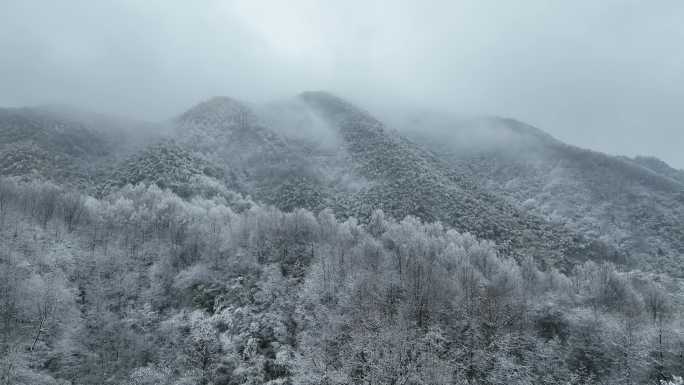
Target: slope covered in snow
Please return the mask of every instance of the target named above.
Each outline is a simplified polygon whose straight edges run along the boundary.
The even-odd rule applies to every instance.
[[[428,148],[460,173],[467,174],[485,188],[507,198],[509,202],[527,211],[536,213],[555,223],[561,223],[577,232],[612,245],[630,258],[633,264],[649,270],[668,271],[679,275],[683,274],[681,257],[684,253],[684,183],[678,179],[678,173],[663,162],[640,158],[633,160],[583,149],[560,142],[537,129],[511,119],[487,118],[464,120],[418,116],[406,121],[403,127],[405,133]],[[469,138],[476,138],[474,146]]]

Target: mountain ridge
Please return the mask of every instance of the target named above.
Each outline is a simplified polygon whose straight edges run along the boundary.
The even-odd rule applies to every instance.
[[[128,183],[163,181],[162,185],[190,195],[193,190],[186,184],[194,178],[208,178],[229,188],[285,210],[302,207],[317,211],[328,207],[341,217],[354,216],[366,222],[377,208],[396,218],[412,215],[427,221],[439,221],[458,230],[497,241],[503,252],[521,255],[533,255],[550,266],[569,268],[576,262],[588,259],[625,261],[623,253],[634,248],[620,248],[617,241],[604,239],[602,233],[582,225],[572,210],[562,212],[562,221],[545,211],[554,201],[543,201],[540,210],[529,210],[531,195],[521,199],[519,191],[554,191],[549,179],[526,178],[531,187],[526,190],[507,189],[504,170],[521,174],[540,169],[563,174],[561,180],[574,181],[597,178],[582,170],[594,168],[593,162],[615,174],[609,183],[628,186],[644,184],[668,194],[680,191],[678,182],[632,160],[613,158],[566,144],[537,128],[511,118],[488,118],[483,122],[472,120],[460,124],[473,130],[483,127],[473,148],[461,145],[450,149],[459,153],[457,157],[446,154],[439,146],[393,122],[388,124],[353,104],[326,91],[306,91],[277,106],[257,106],[224,96],[210,98],[191,107],[170,121],[171,130],[109,165],[110,172],[100,166],[86,175],[103,191]],[[600,183],[585,183],[576,188],[578,192],[565,194],[569,202],[581,196],[588,201],[608,199],[606,192],[595,188]],[[294,134],[283,127],[286,113],[294,126],[314,133],[322,123],[330,132],[325,143]],[[675,222],[666,219],[666,231],[676,235]],[[543,164],[545,159],[553,159],[564,153],[561,162]],[[592,215],[607,219],[606,211],[593,212],[585,208]],[[419,128],[427,120],[413,119],[410,124]],[[447,135],[439,140],[445,145],[454,145]],[[495,152],[479,151],[491,143]],[[669,256],[677,247],[662,248]],[[76,164],[88,164],[89,160],[77,159]],[[3,133],[12,133],[6,122]],[[41,157],[52,154],[48,148]],[[157,178],[151,175],[158,172],[164,175]],[[637,194],[630,198],[642,202]]]
[[[420,128],[411,131],[406,128],[407,135],[430,149],[460,172],[470,175],[486,188],[497,192],[513,204],[538,213],[549,220],[562,222],[579,232],[595,239],[603,239],[632,257],[635,264],[652,269],[665,270],[682,275],[680,256],[684,251],[684,233],[682,222],[684,195],[684,184],[669,176],[625,157],[616,157],[566,144],[559,141],[539,141],[536,137],[524,136],[519,140],[506,142],[506,147],[493,137],[489,142],[481,141],[476,149],[468,148],[466,143],[459,142],[459,138],[468,137],[470,128],[461,126],[456,122],[440,122],[458,132],[451,135],[439,135],[421,134]],[[504,119],[496,130],[507,130]],[[421,127],[424,132],[431,132],[428,127]]]

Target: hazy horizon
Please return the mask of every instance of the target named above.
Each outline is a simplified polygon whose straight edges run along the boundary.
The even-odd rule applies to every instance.
[[[202,1],[188,4],[178,1],[83,3],[75,1],[54,2],[29,0],[9,2],[0,18],[0,47],[6,54],[0,64],[4,86],[0,91],[0,106],[13,107],[46,104],[65,104],[105,113],[122,115],[156,121],[176,115],[193,105],[218,94],[258,103],[292,96],[306,90],[326,90],[349,99],[372,111],[392,108],[446,111],[453,114],[506,116],[529,123],[570,144],[618,155],[653,155],[680,169],[684,167],[684,135],[678,106],[684,98],[684,54],[677,48],[684,35],[684,26],[678,22],[684,14],[684,3],[668,0],[657,4],[632,1],[554,3],[534,0],[521,5],[487,1],[430,1],[422,3],[378,1],[371,4],[356,0],[334,5],[302,0],[285,3],[270,1]]]

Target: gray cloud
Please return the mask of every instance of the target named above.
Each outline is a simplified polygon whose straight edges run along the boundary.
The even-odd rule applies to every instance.
[[[443,109],[456,113],[505,115],[527,121],[568,142],[611,153],[656,155],[684,169],[684,129],[680,112],[684,98],[684,2],[663,0],[656,2],[623,0],[583,1],[528,0],[524,2],[484,0],[442,1],[381,1],[349,0],[342,2],[304,0],[92,1],[10,0],[2,3],[0,17],[0,106],[66,103],[103,111],[160,119],[174,115],[200,100],[215,95],[226,95],[258,102],[285,97],[307,89],[327,89],[377,109],[388,105]]]

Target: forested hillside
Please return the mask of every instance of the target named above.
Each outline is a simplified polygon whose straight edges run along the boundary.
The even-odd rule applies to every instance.
[[[279,103],[256,106],[225,97],[217,97],[198,104],[166,124],[169,128],[137,140],[120,126],[109,124],[105,130],[95,128],[100,120],[79,116],[83,122],[62,118],[67,114],[50,111],[41,114],[50,118],[34,121],[32,113],[17,111],[1,126],[6,136],[15,137],[12,133],[23,132],[25,136],[33,131],[56,138],[42,141],[24,139],[22,143],[35,150],[30,153],[26,149],[18,153],[9,146],[1,152],[8,167],[2,170],[3,175],[30,175],[47,178],[59,184],[69,183],[100,196],[115,186],[122,186],[127,183],[152,182],[187,197],[207,188],[199,186],[219,184],[286,211],[303,208],[317,212],[328,207],[341,217],[355,217],[367,222],[372,210],[380,208],[396,219],[411,215],[426,221],[440,221],[460,231],[467,231],[497,242],[500,248],[519,257],[530,255],[545,265],[568,269],[575,263],[589,259],[623,262],[626,258],[601,239],[589,239],[582,233],[548,221],[536,214],[518,208],[482,187],[467,173],[454,171],[449,165],[390,129],[368,113],[339,98],[324,92],[310,92]],[[69,122],[68,129],[54,129],[63,121]],[[37,164],[21,166],[30,161]]]
[[[682,259],[684,252],[684,183],[681,178],[681,172],[656,159],[643,157],[634,159],[612,156],[567,145],[533,127],[510,119],[484,118],[469,120],[457,120],[447,117],[416,117],[407,121],[402,131],[427,147],[461,173],[468,174],[487,190],[496,192],[518,207],[541,215],[551,222],[563,224],[568,228],[593,239],[597,239],[620,251],[632,265],[646,270],[666,272],[680,276],[684,273]]]
[[[89,176],[92,172],[87,163],[108,153],[107,145],[101,137],[92,133],[77,122],[56,118],[49,113],[38,109],[0,109],[0,174],[5,175],[23,175],[35,177],[49,177],[64,183],[83,186],[87,183]]]
[[[675,169],[670,166],[665,162],[655,157],[649,156],[639,156],[632,158],[626,158],[629,160],[639,165],[657,173],[671,178],[679,182],[684,183],[684,170]]]
[[[48,179],[60,185],[68,185],[93,193],[101,181],[102,175],[107,173],[111,166],[140,150],[143,146],[157,141],[165,133],[158,126],[144,123],[85,112],[63,106],[30,108],[0,108],[0,175],[31,178]]]
[[[2,292],[0,378],[6,384],[309,384],[586,383],[647,383],[684,371],[680,284],[664,276],[625,272],[608,263],[585,262],[566,276],[555,269],[540,271],[530,257],[519,262],[498,252],[494,243],[411,217],[396,222],[377,209],[366,226],[351,218],[341,222],[327,209],[317,214],[301,209],[286,213],[235,197],[228,201],[224,197],[183,199],[168,190],[142,185],[124,187],[99,200],[43,182],[24,182],[5,178],[0,181],[0,286]]]
[[[286,210],[301,208],[319,210],[332,205],[334,192],[326,188],[324,180],[327,176],[316,169],[316,164],[311,161],[301,149],[281,135],[266,126],[248,104],[225,97],[216,97],[192,107],[173,122],[177,141],[186,148],[223,167],[229,186],[238,191],[254,196],[257,200],[271,204]]]
[[[622,257],[615,251],[601,242],[585,239],[583,235],[546,221],[536,215],[514,207],[499,197],[480,187],[469,173],[456,172],[445,163],[420,147],[388,128],[381,122],[366,112],[332,95],[322,92],[304,93],[301,97],[309,103],[337,129],[350,156],[352,170],[369,181],[368,187],[363,189],[353,198],[357,208],[352,212],[359,217],[367,217],[373,208],[381,208],[397,219],[412,215],[427,221],[439,221],[460,231],[469,231],[481,237],[496,241],[508,252],[519,256],[530,255],[547,265],[566,268],[573,263],[587,259],[620,261]]]
[[[657,384],[684,372],[682,252],[684,245],[684,195],[680,172],[655,159],[614,157],[569,146],[533,127],[511,120],[487,119],[454,122],[434,114],[428,121],[378,118],[348,102],[325,92],[308,92],[291,99],[258,105],[223,97],[210,99],[163,123],[143,123],[54,107],[0,111],[0,385],[81,384],[179,385],[296,384]]]
[[[317,0],[0,0],[0,385],[684,385],[684,132],[683,127],[684,41],[684,1]]]
[[[144,182],[170,189],[180,196],[187,197],[205,194],[206,184],[223,185],[224,174],[222,169],[184,149],[172,141],[163,141],[145,148],[138,154],[120,163],[104,174],[98,184],[100,195],[105,195],[115,189],[129,184],[133,185]]]

